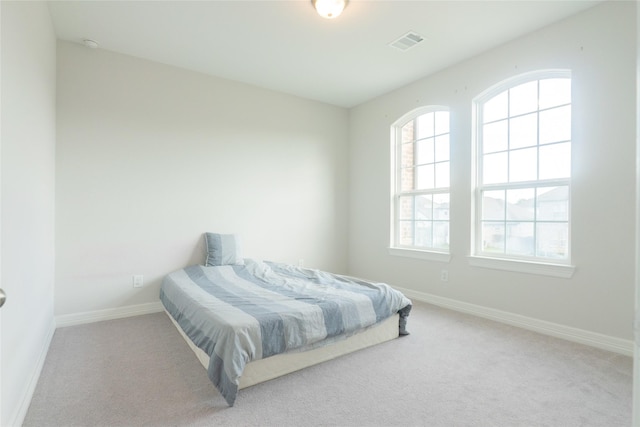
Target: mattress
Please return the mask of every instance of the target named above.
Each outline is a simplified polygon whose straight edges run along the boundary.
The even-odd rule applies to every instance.
[[[399,336],[398,324],[400,315],[394,315],[386,320],[348,337],[335,340],[325,346],[303,350],[293,351],[253,361],[247,364],[240,379],[239,389],[246,388],[320,363],[325,362],[350,353],[395,339]],[[170,314],[165,312],[182,337],[196,356],[204,368],[208,369],[210,359],[208,355],[191,341]]]

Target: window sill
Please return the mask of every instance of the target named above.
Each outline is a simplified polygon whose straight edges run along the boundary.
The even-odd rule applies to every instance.
[[[571,278],[575,270],[575,266],[558,264],[533,262],[505,259],[493,258],[477,256],[468,256],[470,266],[508,271],[549,276],[563,278]]]
[[[448,253],[422,250],[402,248],[389,247],[389,253],[390,255],[406,257],[421,259],[432,261],[445,262],[449,262],[452,256]]]

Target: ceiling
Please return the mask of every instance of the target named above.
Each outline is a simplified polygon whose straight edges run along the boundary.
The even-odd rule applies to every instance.
[[[393,90],[491,48],[596,5],[599,1],[570,0],[566,1],[479,0],[467,1],[451,0],[445,1],[351,0],[342,15],[332,20],[322,19],[314,10],[310,0],[248,0],[219,1],[50,1],[49,6],[58,39],[81,43],[85,38],[99,42],[99,48],[147,59],[343,107],[351,107]],[[410,31],[420,34],[425,40],[405,52],[388,45]]]

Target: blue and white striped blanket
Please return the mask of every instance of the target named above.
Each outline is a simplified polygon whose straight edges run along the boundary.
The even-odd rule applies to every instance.
[[[292,350],[317,344],[330,337],[347,336],[383,320],[401,311],[405,320],[412,302],[401,293],[382,283],[373,283],[320,271],[300,268],[288,265],[246,259],[244,265],[231,265],[212,267],[196,265],[171,273],[163,280],[160,292],[160,299],[169,313],[177,322],[189,338],[210,357],[208,376],[231,407],[234,403],[242,373],[248,362]]]

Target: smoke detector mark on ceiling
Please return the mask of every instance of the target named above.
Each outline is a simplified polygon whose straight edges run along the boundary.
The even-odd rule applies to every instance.
[[[97,41],[90,39],[84,39],[82,42],[85,46],[92,49],[96,49],[99,47],[99,43]]]
[[[398,49],[402,51],[406,51],[411,48],[423,41],[424,39],[422,36],[412,31],[410,31],[391,43],[389,43],[389,46]]]

